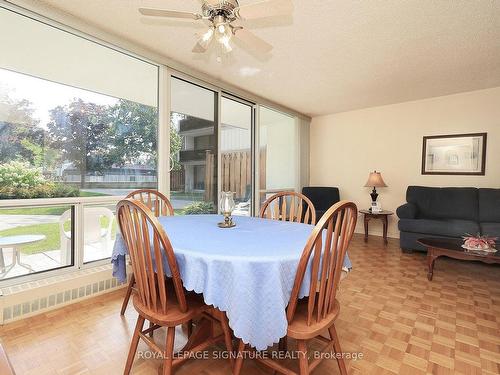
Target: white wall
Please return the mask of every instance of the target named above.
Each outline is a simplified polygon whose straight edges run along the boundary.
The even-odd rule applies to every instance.
[[[317,185],[336,186],[340,188],[341,198],[352,200],[357,204],[359,209],[367,208],[370,202],[369,189],[363,187],[371,170],[380,171],[388,187],[378,189],[380,201],[384,209],[394,210],[405,201],[405,193],[408,185],[440,186],[464,186],[500,188],[500,87],[482,90],[416,101],[352,111],[313,118],[310,137],[311,162],[310,167],[310,182],[312,186]],[[430,135],[472,133],[477,132],[488,132],[486,171],[486,176],[437,176],[421,175],[422,136]],[[395,214],[390,220],[389,235],[398,238],[397,218]],[[381,234],[380,223],[370,222],[370,234]],[[358,224],[358,233],[363,226]]]

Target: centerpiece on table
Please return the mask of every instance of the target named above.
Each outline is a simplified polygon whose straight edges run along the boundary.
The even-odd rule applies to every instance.
[[[482,236],[478,234],[477,236],[473,236],[469,235],[463,237],[464,241],[463,248],[469,251],[479,252],[484,253],[494,253],[498,250],[495,247],[498,238],[496,237]]]
[[[224,216],[224,221],[217,224],[221,228],[231,228],[236,225],[233,220],[231,215],[233,210],[235,209],[234,194],[233,192],[220,192],[220,198],[219,205],[220,211]]]

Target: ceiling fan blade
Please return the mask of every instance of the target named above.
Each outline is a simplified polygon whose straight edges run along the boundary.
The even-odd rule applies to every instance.
[[[292,0],[264,0],[259,2],[251,4],[240,6],[237,12],[238,16],[242,19],[247,20],[259,18],[274,17],[272,16],[292,15],[294,8]]]
[[[200,14],[188,12],[180,11],[167,10],[152,8],[139,8],[139,12],[143,15],[147,16],[160,17],[181,18],[199,20],[203,18]]]
[[[234,37],[236,38],[253,51],[259,54],[266,54],[270,52],[274,47],[262,39],[246,29],[242,28],[240,29],[234,29]]]

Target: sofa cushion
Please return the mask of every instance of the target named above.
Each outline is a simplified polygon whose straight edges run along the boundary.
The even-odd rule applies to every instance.
[[[479,203],[479,221],[482,222],[496,223],[500,223],[500,189],[482,188],[478,189]]]
[[[405,203],[405,204],[398,207],[396,211],[397,215],[399,218],[412,219],[416,219],[418,215],[418,210],[417,206],[411,203]]]
[[[500,240],[500,223],[480,223],[481,230],[481,234],[493,237],[498,237]]]
[[[474,188],[450,187],[442,188],[414,186],[409,186],[407,190],[407,202],[415,204],[418,208],[419,218],[428,219],[451,219],[477,221],[479,216],[478,189]]]
[[[476,222],[464,220],[457,220],[453,219],[447,220],[412,219],[411,219],[400,219],[398,226],[400,231],[420,233],[426,233],[432,235],[437,235],[453,237],[460,237],[467,234],[476,235],[480,230],[479,226]]]

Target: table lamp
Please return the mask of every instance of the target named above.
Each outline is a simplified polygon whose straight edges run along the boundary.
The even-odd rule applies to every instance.
[[[367,181],[365,185],[363,186],[368,187],[373,187],[373,189],[370,195],[371,195],[372,201],[372,209],[374,206],[376,210],[378,207],[378,203],[377,205],[376,201],[378,197],[378,194],[376,190],[376,187],[387,187],[382,177],[380,172],[375,171],[370,173]]]

